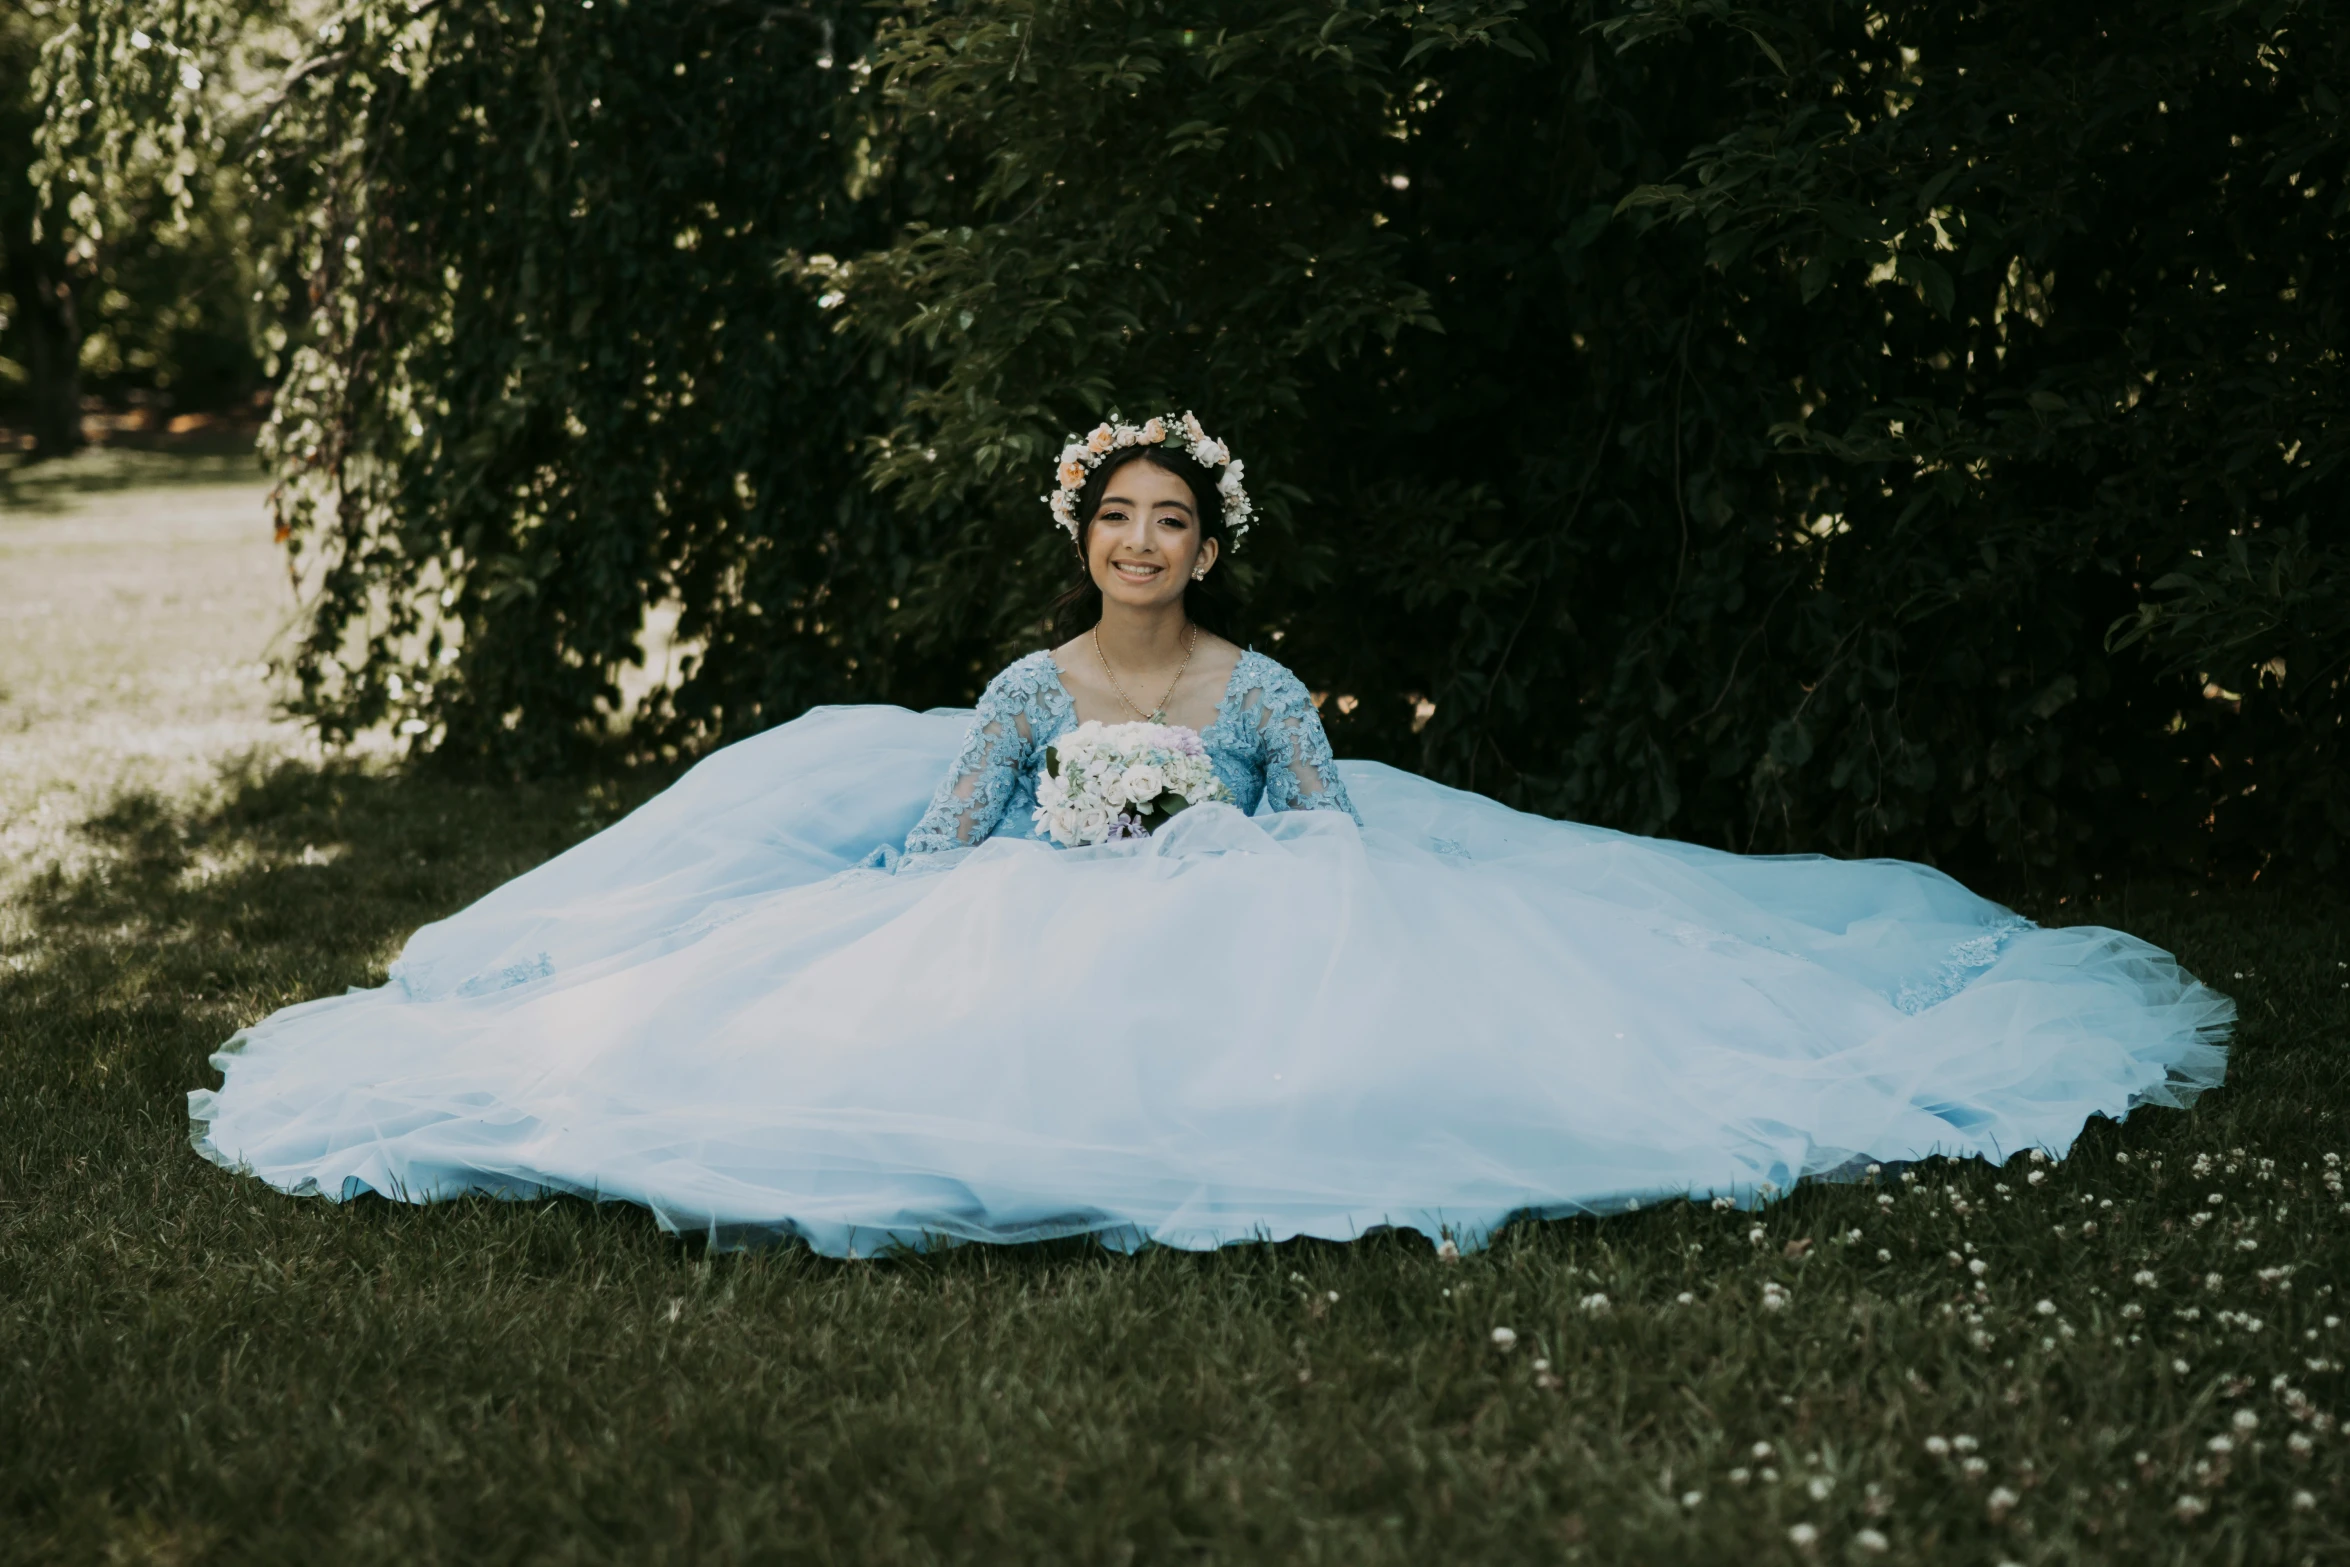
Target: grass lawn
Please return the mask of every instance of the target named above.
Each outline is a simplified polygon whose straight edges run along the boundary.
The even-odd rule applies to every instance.
[[[2341,902],[2308,890],[2133,887],[2033,915],[2118,924],[2175,950],[2244,1007],[2229,1084],[2193,1110],[2096,1125],[2065,1164],[1930,1164],[1870,1185],[1802,1189],[1760,1216],[1678,1205],[1614,1220],[1516,1227],[1487,1252],[1448,1265],[1410,1237],[1122,1257],[1079,1244],[840,1264],[790,1250],[710,1258],[623,1206],[297,1202],[201,1162],[187,1146],[184,1097],[231,1031],[286,1003],[378,980],[404,935],[617,816],[652,784],[470,788],[322,755],[271,715],[261,661],[294,607],[251,482],[155,464],[137,472],[0,481],[0,1560],[12,1562],[1507,1562],[2338,1563],[2350,1560],[2350,1449],[2338,1423],[2349,1378],[2350,1203],[2339,1158],[2350,1151],[2350,931]]]

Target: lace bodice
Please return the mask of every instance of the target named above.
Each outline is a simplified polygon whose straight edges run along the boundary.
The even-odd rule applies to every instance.
[[[1014,662],[988,683],[962,750],[906,844],[907,854],[938,852],[976,844],[991,836],[1033,838],[1036,782],[1047,745],[1078,725],[1075,707],[1049,651],[1037,651]],[[1293,674],[1275,660],[1250,650],[1239,659],[1212,722],[1200,734],[1209,758],[1237,808],[1251,812],[1265,799],[1275,810],[1354,810],[1336,771],[1329,743],[1309,694]]]

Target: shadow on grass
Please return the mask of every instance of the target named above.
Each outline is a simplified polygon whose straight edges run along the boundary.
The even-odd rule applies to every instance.
[[[15,1150],[55,1140],[62,1160],[193,1163],[185,1147],[185,1092],[219,1082],[205,1060],[233,1032],[286,1005],[383,981],[385,968],[414,928],[444,916],[614,820],[657,788],[658,780],[621,777],[573,783],[489,786],[341,765],[252,758],[229,766],[204,798],[180,800],[141,788],[124,792],[78,826],[60,859],[26,874],[11,891],[13,929],[0,925],[0,1119]]]

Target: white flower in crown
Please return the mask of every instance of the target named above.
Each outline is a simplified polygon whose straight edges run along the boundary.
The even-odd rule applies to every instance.
[[[1205,467],[1223,470],[1216,483],[1229,545],[1238,548],[1255,512],[1243,484],[1243,463],[1232,457],[1228,446],[1207,433],[1193,412],[1186,411],[1179,416],[1171,412],[1148,419],[1139,425],[1104,421],[1082,438],[1072,437],[1057,458],[1055,491],[1041,498],[1052,512],[1055,523],[1076,540],[1080,530],[1076,499],[1093,472],[1115,451],[1146,445],[1168,445],[1185,451]]]

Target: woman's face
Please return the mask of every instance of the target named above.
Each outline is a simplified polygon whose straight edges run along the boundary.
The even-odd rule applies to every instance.
[[[1136,608],[1157,608],[1179,599],[1200,569],[1213,566],[1217,551],[1215,540],[1203,540],[1190,486],[1149,461],[1126,461],[1109,479],[1088,535],[1088,568],[1105,599]]]

